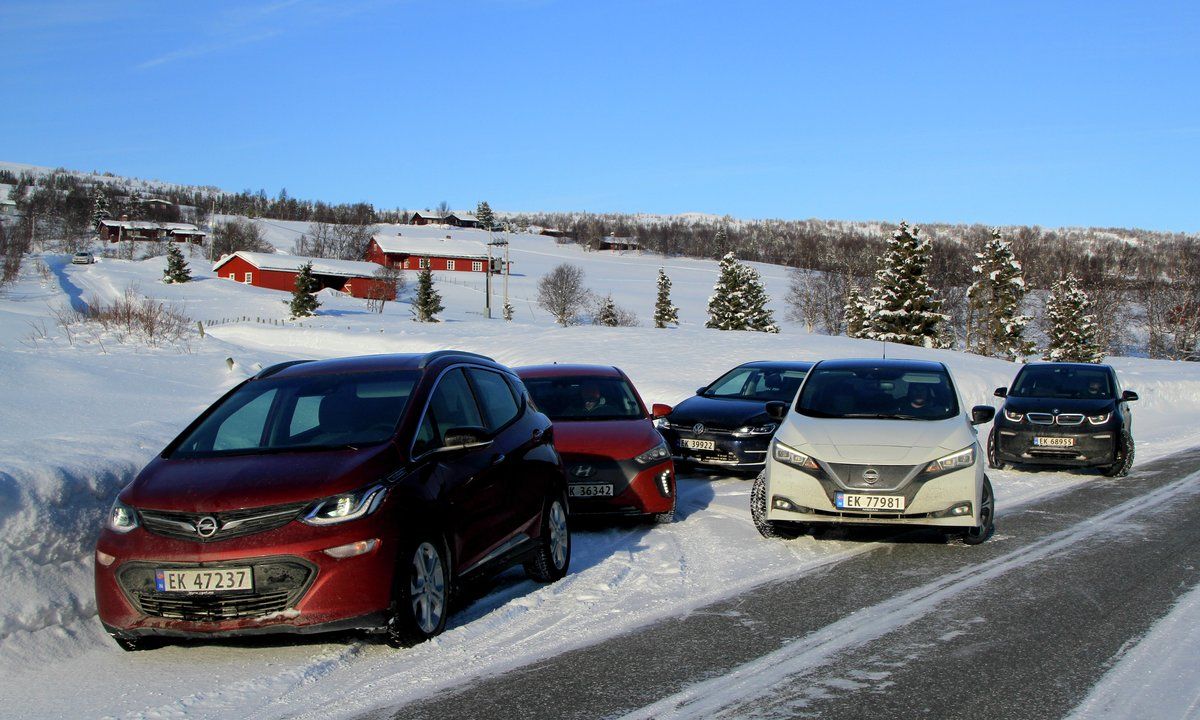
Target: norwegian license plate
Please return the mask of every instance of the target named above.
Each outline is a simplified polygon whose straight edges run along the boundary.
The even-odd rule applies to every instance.
[[[1075,443],[1075,438],[1071,437],[1047,437],[1035,436],[1033,439],[1033,445],[1043,447],[1072,447]]]
[[[155,583],[158,592],[214,593],[245,590],[253,590],[253,576],[252,569],[248,567],[224,567],[220,568],[188,569],[155,569]]]
[[[593,497],[609,497],[613,496],[613,485],[609,484],[591,484],[587,485],[573,485],[569,486],[569,495],[572,497],[580,497],[584,498]]]
[[[835,496],[835,504],[838,509],[869,511],[887,511],[891,512],[905,510],[905,496],[854,494],[839,492]]]
[[[711,451],[715,450],[715,442],[710,440],[680,439],[681,445],[686,448],[696,450],[704,450]]]

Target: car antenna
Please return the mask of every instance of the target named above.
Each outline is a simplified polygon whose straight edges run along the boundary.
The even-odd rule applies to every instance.
[[[882,359],[886,360],[887,359],[886,354],[886,345],[887,345],[886,341],[882,341]]]

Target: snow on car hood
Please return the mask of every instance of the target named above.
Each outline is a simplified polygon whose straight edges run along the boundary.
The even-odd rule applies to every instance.
[[[878,419],[837,419],[813,418],[792,414],[777,435],[777,439],[818,459],[829,462],[911,464],[926,462],[971,445],[975,440],[975,433],[962,416],[939,421],[886,420]]]

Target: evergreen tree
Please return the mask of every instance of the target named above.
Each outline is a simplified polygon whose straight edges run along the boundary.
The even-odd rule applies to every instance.
[[[779,328],[774,322],[773,313],[767,306],[769,299],[766,293],[764,285],[758,272],[748,266],[742,265],[741,270],[745,301],[745,329],[761,332],[772,333],[779,333]]]
[[[847,294],[844,309],[844,321],[846,325],[846,335],[851,338],[863,338],[870,318],[870,307],[862,296],[857,287],[851,286]]]
[[[477,205],[475,215],[479,222],[482,229],[490,231],[494,225],[495,221],[495,217],[493,212],[489,205],[486,201],[480,201]]]
[[[619,319],[615,303],[610,293],[601,302],[595,320],[595,324],[610,327],[615,327],[619,326]]]
[[[101,222],[104,220],[110,219],[111,215],[108,206],[107,198],[102,190],[97,188],[94,193],[93,203],[92,222],[93,228],[98,230]]]
[[[654,327],[662,329],[669,324],[678,325],[678,308],[671,303],[670,294],[672,282],[661,267],[658,272],[657,289],[657,296],[654,314]]]
[[[167,248],[167,266],[164,272],[164,283],[185,283],[191,280],[191,276],[190,269],[177,243],[169,242]]]
[[[728,238],[726,229],[723,227],[718,228],[714,237],[714,247],[716,252],[721,253],[728,252]]]
[[[444,310],[440,295],[433,287],[433,278],[431,269],[427,267],[420,270],[417,277],[417,285],[416,294],[412,306],[414,321],[421,322],[439,322],[437,314]]]
[[[723,330],[744,330],[745,307],[746,307],[741,285],[742,279],[741,266],[733,253],[727,253],[720,262],[719,275],[707,307],[709,317],[705,327]]]
[[[1043,359],[1050,361],[1098,363],[1103,360],[1103,351],[1097,343],[1097,329],[1094,315],[1090,314],[1091,303],[1086,293],[1079,287],[1077,277],[1069,273],[1066,278],[1055,283],[1047,300],[1044,317],[1048,339],[1048,343]]]
[[[515,310],[513,306],[510,301],[505,301],[502,311],[502,316],[505,321],[512,321],[515,313]]]
[[[926,276],[931,254],[931,245],[927,238],[919,237],[919,228],[911,228],[903,221],[887,244],[875,276],[876,283],[871,295],[871,315],[865,331],[866,337],[882,341],[929,347],[944,347],[946,340],[937,326],[948,318],[939,312],[942,303],[928,284]]]
[[[297,276],[291,300],[289,306],[292,317],[297,318],[313,316],[320,304],[315,294],[319,289],[319,285],[312,272],[312,265],[311,261],[301,267]]]
[[[1033,351],[1033,343],[1024,339],[1024,332],[1030,318],[1020,313],[1026,289],[1021,263],[1016,259],[1010,242],[1003,239],[998,230],[993,230],[991,239],[975,257],[979,262],[971,268],[976,278],[967,291],[971,311],[974,339],[969,349],[981,355],[1006,358],[1017,362]]]

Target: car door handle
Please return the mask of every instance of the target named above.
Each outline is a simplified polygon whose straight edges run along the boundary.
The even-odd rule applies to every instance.
[[[506,454],[500,453],[492,457],[491,465],[495,466],[501,463],[506,459]]]

